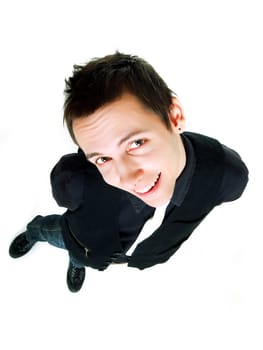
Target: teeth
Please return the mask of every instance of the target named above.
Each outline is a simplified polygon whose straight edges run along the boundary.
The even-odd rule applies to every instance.
[[[146,193],[152,189],[155,185],[159,179],[160,175],[160,173],[159,173],[156,178],[151,184],[147,185],[143,188],[140,190],[136,190],[136,192],[142,194]]]

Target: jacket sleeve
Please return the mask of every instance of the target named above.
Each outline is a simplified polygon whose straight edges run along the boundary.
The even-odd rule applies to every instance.
[[[64,207],[72,211],[76,210],[79,206],[83,200],[84,182],[84,177],[85,167],[87,164],[86,158],[85,160],[82,155],[78,153],[71,153],[73,154],[64,155],[56,164],[53,168],[50,175],[51,186],[52,190],[52,194],[54,198],[59,206]]]
[[[218,199],[217,204],[220,204],[224,202],[228,202],[233,201],[239,198],[242,194],[245,189],[248,182],[248,176],[249,172],[248,169],[237,152],[223,145],[224,157],[224,174],[221,185]]]

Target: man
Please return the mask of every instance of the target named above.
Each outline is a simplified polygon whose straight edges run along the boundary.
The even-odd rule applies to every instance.
[[[45,241],[68,250],[70,257],[67,279],[69,289],[74,292],[80,290],[85,277],[85,265],[102,271],[112,263],[128,263],[128,266],[143,269],[168,260],[212,209],[219,204],[239,198],[245,189],[248,179],[248,170],[238,154],[212,138],[184,131],[185,123],[185,116],[180,102],[153,68],[140,57],[117,53],[93,60],[83,66],[75,66],[73,74],[66,82],[64,116],[70,135],[79,148],[78,153],[62,157],[51,173],[51,179],[53,194],[58,204],[69,209],[62,216],[54,215],[44,217],[38,216],[27,226],[27,231],[16,238],[10,246],[10,255],[15,258],[26,254],[36,241]]]

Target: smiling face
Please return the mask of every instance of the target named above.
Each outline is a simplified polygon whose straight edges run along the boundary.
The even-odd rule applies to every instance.
[[[171,130],[168,130],[163,121],[154,112],[145,108],[136,97],[128,93],[124,93],[118,100],[103,106],[90,115],[75,119],[73,123],[73,131],[78,144],[85,154],[88,160],[97,166],[106,183],[131,193],[139,198],[152,207],[158,207],[170,201],[175,187],[176,180],[185,166],[185,153],[180,134],[184,126],[184,116],[178,100],[174,98],[171,107],[170,118]]]

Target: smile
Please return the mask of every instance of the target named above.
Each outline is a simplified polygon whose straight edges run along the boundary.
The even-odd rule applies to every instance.
[[[159,173],[152,183],[147,185],[141,189],[139,190],[134,191],[139,194],[146,194],[153,190],[156,186],[160,178],[161,174],[162,173]]]

